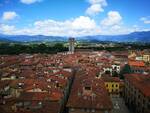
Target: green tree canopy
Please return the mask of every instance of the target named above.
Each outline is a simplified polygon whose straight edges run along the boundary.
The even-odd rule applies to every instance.
[[[125,64],[125,65],[121,71],[120,74],[120,78],[123,79],[124,79],[124,75],[126,74],[130,74],[132,71],[131,72],[131,67],[127,64]]]

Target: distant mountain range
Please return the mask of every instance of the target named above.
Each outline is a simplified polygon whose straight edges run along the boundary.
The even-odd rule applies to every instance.
[[[150,43],[150,31],[144,31],[142,32],[134,32],[129,34],[123,35],[100,35],[90,36],[76,37],[76,40],[80,41],[93,42],[106,41],[123,42],[146,42]],[[68,37],[52,36],[36,35],[32,36],[24,35],[6,35],[0,34],[0,41],[7,42],[46,42],[63,41],[67,41],[68,39]]]

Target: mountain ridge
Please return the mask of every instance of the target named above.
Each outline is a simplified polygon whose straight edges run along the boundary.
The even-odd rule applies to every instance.
[[[119,35],[100,35],[86,36],[76,37],[76,40],[79,41],[86,41],[90,42],[97,41],[106,41],[123,42],[146,42],[150,43],[150,31],[143,31],[141,32],[133,32],[129,34]],[[36,35],[31,36],[27,35],[8,35],[0,34],[0,41],[13,42],[36,42],[34,41],[42,42],[46,42],[63,41],[67,41],[68,39],[68,37],[58,36],[52,36]]]

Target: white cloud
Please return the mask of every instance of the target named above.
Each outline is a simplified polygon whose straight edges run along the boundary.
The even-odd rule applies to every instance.
[[[96,24],[94,20],[89,18],[89,17],[80,16],[80,17],[75,19],[72,23],[72,27],[75,29],[92,29],[96,27]]]
[[[107,17],[103,20],[101,21],[101,25],[104,26],[111,26],[121,24],[122,18],[120,14],[118,13],[120,12],[114,11],[110,11],[109,13],[108,11]]]
[[[34,24],[34,31],[38,34],[52,35],[63,36],[79,36],[87,34],[90,34],[92,30],[98,29],[96,28],[96,24],[94,20],[88,17],[82,16],[79,17],[71,20],[62,21],[48,20],[40,21],[36,21]]]
[[[32,4],[37,2],[41,2],[43,0],[20,0],[21,3],[28,4]]]
[[[95,15],[99,13],[99,12],[103,12],[104,11],[100,4],[95,4],[93,5],[92,5],[86,10],[86,14],[91,15]]]
[[[150,24],[150,17],[143,17],[139,19],[145,23],[143,24]]]
[[[34,24],[30,28],[28,27],[20,29],[18,29],[14,27],[11,26],[5,25],[5,29],[3,24],[3,26],[0,26],[0,32],[3,33],[7,34],[24,35],[43,35],[60,36],[80,36],[89,35],[93,35],[97,33],[100,33],[100,29],[96,24],[94,20],[88,17],[84,16],[80,16],[80,17],[74,19],[63,21],[58,21],[47,19],[49,20],[38,21],[34,22]],[[7,29],[6,30],[6,26],[9,28]]]
[[[128,34],[135,31],[142,31],[142,29],[136,30],[134,30],[136,29],[132,27],[128,27],[119,25],[116,25],[112,26],[101,28],[101,31],[103,35],[115,35]]]
[[[10,34],[8,33],[12,34],[10,33],[15,30],[15,26],[6,25],[4,24],[0,24],[0,32],[4,34]]]
[[[106,6],[107,6],[107,4],[106,0],[89,0],[89,3],[92,5],[86,10],[86,14],[91,15],[95,15],[99,13],[104,11],[103,7]]]
[[[11,20],[15,19],[18,15],[17,16],[16,12],[12,11],[7,11],[9,12],[4,12],[2,18],[4,20]]]
[[[25,27],[23,28],[18,28],[12,25],[10,25],[0,24],[0,33],[4,34],[15,35],[38,35],[57,36],[65,36],[69,37],[71,36],[78,37],[76,36],[102,35],[114,35],[123,34],[127,34],[131,32],[138,31],[142,31],[147,29],[140,28],[138,25],[134,25],[130,27],[123,26],[122,22],[122,18],[118,12],[116,11],[110,11],[105,19],[101,21],[101,24],[96,24],[96,22],[94,20],[87,16],[82,16],[72,19],[64,21],[58,21],[50,19],[45,20],[41,20],[33,22],[33,24]]]
[[[140,20],[142,21],[146,20],[146,17],[141,17]]]
[[[150,24],[150,20],[145,20],[144,23],[146,24]]]
[[[135,29],[131,28],[128,28],[124,26],[123,26],[122,22],[123,24],[122,17],[118,11],[109,11],[107,15],[107,17],[100,21],[101,29],[102,29],[102,33],[108,35],[108,34],[111,35],[122,34],[126,34],[131,32]]]
[[[89,0],[89,3],[92,4],[100,4],[104,6],[107,6],[107,4],[106,0]]]

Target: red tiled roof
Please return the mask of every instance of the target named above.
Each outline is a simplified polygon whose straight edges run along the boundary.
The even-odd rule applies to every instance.
[[[61,92],[23,92],[18,99],[18,100],[23,101],[43,101],[47,100],[52,101],[58,101],[62,98],[63,94],[62,96]]]
[[[97,79],[94,77],[89,75],[85,75],[83,72],[79,72],[74,81],[71,92],[67,105],[67,107],[78,108],[85,108],[102,109],[100,110],[105,109],[110,109],[112,108],[112,104],[110,99],[109,97],[103,81],[101,79]],[[85,95],[83,92],[84,87],[87,87],[85,86],[90,86],[91,88],[91,94],[89,95]]]
[[[150,97],[150,75],[135,74],[128,74],[126,75],[125,76],[125,77],[130,83],[132,85],[141,91],[142,94],[146,96]]]
[[[103,76],[105,77],[101,77],[104,81],[105,82],[121,82],[119,78],[117,77]]]
[[[128,64],[131,66],[144,67],[145,65],[146,64],[142,61],[135,61],[131,60],[133,61],[128,61]]]

